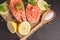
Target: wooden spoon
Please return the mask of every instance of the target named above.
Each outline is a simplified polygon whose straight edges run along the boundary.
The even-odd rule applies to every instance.
[[[35,25],[35,29],[34,27],[29,34],[21,38],[20,40],[25,40],[31,35],[38,29],[42,27],[44,24],[49,22],[53,20],[56,16],[55,12],[52,10],[47,10],[43,15],[40,23],[36,26]]]

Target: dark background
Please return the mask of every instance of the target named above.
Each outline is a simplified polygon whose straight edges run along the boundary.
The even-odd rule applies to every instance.
[[[51,5],[51,9],[55,11],[56,13],[56,18],[51,22],[46,24],[39,29],[26,40],[60,40],[60,0],[46,0],[48,3],[49,4]],[[20,38],[15,34],[11,34],[7,28],[7,26],[5,20],[3,20],[3,19],[0,15],[0,40],[18,40]],[[4,1],[5,0],[0,0],[0,3]]]

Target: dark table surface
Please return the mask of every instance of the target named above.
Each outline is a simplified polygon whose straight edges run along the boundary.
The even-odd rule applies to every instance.
[[[51,22],[46,24],[39,29],[35,32],[33,32],[35,33],[31,35],[27,40],[60,40],[60,0],[46,0],[48,3],[49,4],[51,5],[51,9],[53,9],[56,13],[56,18]],[[15,34],[11,34],[7,28],[6,22],[5,22],[1,16],[0,17],[0,40],[18,40],[20,38]],[[2,0],[0,0],[0,3],[4,1]]]

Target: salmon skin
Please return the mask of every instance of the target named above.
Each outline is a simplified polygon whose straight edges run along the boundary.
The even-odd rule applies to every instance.
[[[35,23],[39,21],[41,11],[38,6],[38,4],[37,6],[38,0],[33,0],[37,3],[36,4],[34,7],[31,3],[28,3],[26,10],[26,16],[29,22],[31,23]],[[30,0],[28,0],[28,1],[29,1]]]
[[[12,14],[18,22],[26,21],[25,10],[22,0],[10,0],[10,7]],[[17,10],[16,7],[16,6],[19,2],[21,4],[20,9],[21,10]]]

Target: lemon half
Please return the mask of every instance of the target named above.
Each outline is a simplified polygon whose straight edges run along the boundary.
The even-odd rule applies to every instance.
[[[11,22],[7,22],[7,26],[9,30],[11,33],[15,33],[17,29],[17,23],[13,22],[15,21],[9,21]]]
[[[3,6],[5,10],[5,12],[0,11],[0,14],[3,15],[8,14],[9,11],[7,2],[5,2],[1,4],[0,5],[5,5]]]
[[[30,32],[31,26],[29,23],[30,22],[24,21],[26,22],[22,22],[22,23],[18,25],[18,30],[21,35],[26,35]]]
[[[48,6],[47,2],[43,0],[39,0],[38,3],[38,7],[42,10],[47,10],[44,5],[47,5]]]

